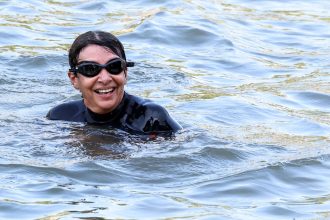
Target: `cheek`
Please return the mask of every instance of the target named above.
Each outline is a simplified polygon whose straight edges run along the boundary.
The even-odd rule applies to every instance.
[[[113,79],[117,84],[119,86],[124,86],[127,82],[127,80],[126,75],[122,74],[124,75],[117,76],[114,78]]]
[[[92,89],[94,83],[92,79],[84,78],[80,78],[78,82],[80,92],[84,93],[91,89]]]

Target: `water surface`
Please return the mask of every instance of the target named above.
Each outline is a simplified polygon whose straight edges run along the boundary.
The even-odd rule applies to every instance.
[[[330,109],[329,71],[330,49],[330,1],[295,1],[189,0],[86,1],[38,0],[20,1],[0,0],[0,152],[0,219],[227,219],[330,219],[329,161]],[[48,121],[44,117],[50,108],[60,103],[81,98],[79,93],[73,89],[67,77],[67,50],[75,37],[89,30],[101,30],[113,32],[123,41],[128,59],[136,62],[137,66],[129,70],[127,92],[150,99],[166,107],[172,116],[184,127],[184,131],[169,139],[160,138],[150,141],[111,128],[107,129],[76,123]]]

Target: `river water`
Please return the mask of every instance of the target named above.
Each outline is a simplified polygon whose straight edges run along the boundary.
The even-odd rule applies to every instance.
[[[2,0],[0,6],[0,219],[37,219],[41,220],[90,219],[330,219],[330,76],[330,1],[324,0],[303,1],[293,0],[284,1],[266,0],[253,1],[233,0],[168,0],[100,1],[28,0],[24,1]],[[171,139],[144,140],[110,128],[106,129],[82,124],[46,120],[45,115],[50,108],[60,103],[80,98],[78,92],[73,89],[67,77],[67,50],[76,36],[89,30],[104,30],[116,34],[125,46],[128,59],[137,63],[136,67],[129,69],[129,79],[126,89],[129,93],[151,99],[167,108],[171,114],[185,129]]]

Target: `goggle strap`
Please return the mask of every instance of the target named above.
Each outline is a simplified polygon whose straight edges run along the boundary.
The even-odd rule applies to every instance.
[[[69,72],[73,72],[75,76],[76,74],[77,76],[77,68],[71,68],[70,67]]]
[[[128,61],[127,63],[126,61],[126,67],[134,67],[135,65],[135,63],[133,62]]]

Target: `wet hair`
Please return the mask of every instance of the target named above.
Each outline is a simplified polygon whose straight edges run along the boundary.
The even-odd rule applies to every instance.
[[[69,55],[68,53],[70,67],[73,68],[78,64],[78,57],[82,49],[89,45],[93,44],[101,46],[108,48],[114,53],[121,58],[126,61],[126,58],[124,48],[122,44],[117,37],[110,33],[101,31],[89,31],[87,32],[82,34],[77,37],[74,41],[69,50]]]

